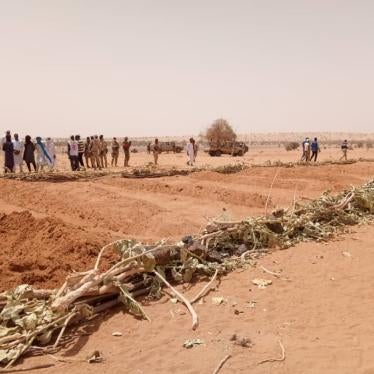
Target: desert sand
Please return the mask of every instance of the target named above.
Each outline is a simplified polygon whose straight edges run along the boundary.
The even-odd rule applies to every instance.
[[[79,336],[56,356],[62,358],[64,362],[46,356],[26,358],[19,363],[18,369],[47,366],[31,372],[50,373],[211,373],[226,354],[232,354],[219,373],[345,373],[374,374],[374,360],[371,343],[374,339],[371,295],[374,284],[372,275],[374,232],[372,225],[350,228],[351,232],[328,243],[304,243],[282,251],[275,251],[259,260],[256,266],[228,274],[196,309],[200,318],[200,327],[193,332],[190,325],[190,318],[183,305],[171,303],[168,296],[143,306],[153,322],[139,321],[119,308],[96,319],[75,332]],[[164,239],[179,239],[185,235],[198,232],[211,218],[223,215],[236,219],[263,214],[269,188],[277,168],[252,167],[235,174],[226,175],[205,171],[188,175],[150,179],[126,179],[116,175],[64,183],[30,182],[0,179],[1,290],[5,290],[24,282],[41,287],[58,287],[71,270],[85,270],[92,265],[101,246],[115,239],[132,238],[148,242]],[[294,198],[301,202],[317,197],[324,191],[340,191],[351,185],[359,185],[372,178],[374,173],[374,162],[359,162],[346,165],[296,166],[292,168],[280,168],[271,195],[270,208],[290,207]],[[251,149],[244,158],[220,157],[216,159],[199,152],[198,166],[208,165],[215,166],[239,162],[254,164],[269,160],[296,161],[300,156],[299,151],[287,152],[282,148],[264,148]],[[159,167],[186,167],[186,155],[162,154]],[[83,359],[94,350],[100,350],[105,360],[100,364],[89,364]],[[132,155],[131,166],[139,166],[151,161],[151,155],[139,153]],[[322,149],[321,161],[340,158],[339,148]],[[250,282],[259,276],[271,279],[274,283],[265,289],[259,289]],[[354,158],[373,158],[374,150],[354,149],[348,156]],[[177,286],[190,298],[206,284],[198,282],[189,287]],[[249,338],[252,344],[247,348],[236,345],[230,340],[233,334]],[[182,348],[184,340],[199,337],[205,344],[189,349]],[[285,349],[285,360],[258,364],[263,360],[281,357],[280,340]],[[68,163],[65,155],[59,155],[58,168],[67,171]],[[263,273],[261,266],[283,275],[279,278]],[[214,295],[226,300],[219,306],[212,303]],[[123,333],[119,338],[111,335],[116,331]]]

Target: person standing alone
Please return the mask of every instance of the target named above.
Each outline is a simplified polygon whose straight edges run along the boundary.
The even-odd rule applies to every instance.
[[[188,159],[187,164],[191,166],[193,166],[195,161],[195,152],[194,141],[192,137],[191,139],[190,137],[189,142],[187,145],[187,153]]]
[[[156,138],[154,143],[153,146],[153,150],[154,164],[157,165],[158,163],[158,158],[161,150],[160,147],[158,138]]]
[[[344,141],[341,146],[342,153],[343,153],[340,159],[341,160],[345,159],[343,160],[347,161],[347,154],[348,148],[348,144],[347,140],[344,140]]]
[[[130,154],[131,141],[128,140],[128,137],[125,137],[122,145],[125,156],[124,163],[124,167],[128,167],[129,166]]]

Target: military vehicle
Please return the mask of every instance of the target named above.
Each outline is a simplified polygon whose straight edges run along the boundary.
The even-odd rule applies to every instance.
[[[208,152],[210,156],[220,156],[223,154],[228,154],[234,156],[243,156],[249,149],[247,145],[243,142],[231,141],[227,141],[223,142],[210,142],[209,144],[209,148],[207,152]]]
[[[161,153],[164,152],[168,153],[171,152],[176,153],[180,153],[182,152],[184,148],[182,145],[176,144],[176,142],[159,142],[160,151]],[[151,150],[153,150],[153,143],[151,146]]]

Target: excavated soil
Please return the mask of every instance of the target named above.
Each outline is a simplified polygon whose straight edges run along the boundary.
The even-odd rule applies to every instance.
[[[28,211],[0,214],[0,240],[2,249],[0,258],[1,274],[1,290],[6,290],[18,284],[29,283],[41,287],[55,288],[61,284],[62,274],[85,270],[92,265],[92,259],[98,254],[98,250],[108,239],[108,235],[94,236],[81,227],[75,227],[55,218],[36,218]]]

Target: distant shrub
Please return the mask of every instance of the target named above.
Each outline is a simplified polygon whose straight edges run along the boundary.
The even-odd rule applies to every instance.
[[[356,145],[357,148],[363,148],[363,144],[364,146],[363,142],[358,142]]]
[[[366,147],[369,151],[369,149],[373,148],[373,143],[372,142],[368,142],[366,143]]]
[[[205,136],[209,141],[214,142],[234,141],[237,137],[237,135],[227,120],[221,118],[216,120],[215,120],[211,126],[208,129]]]
[[[295,150],[299,148],[299,143],[297,142],[290,142],[285,144],[285,148],[288,152],[289,151]]]

